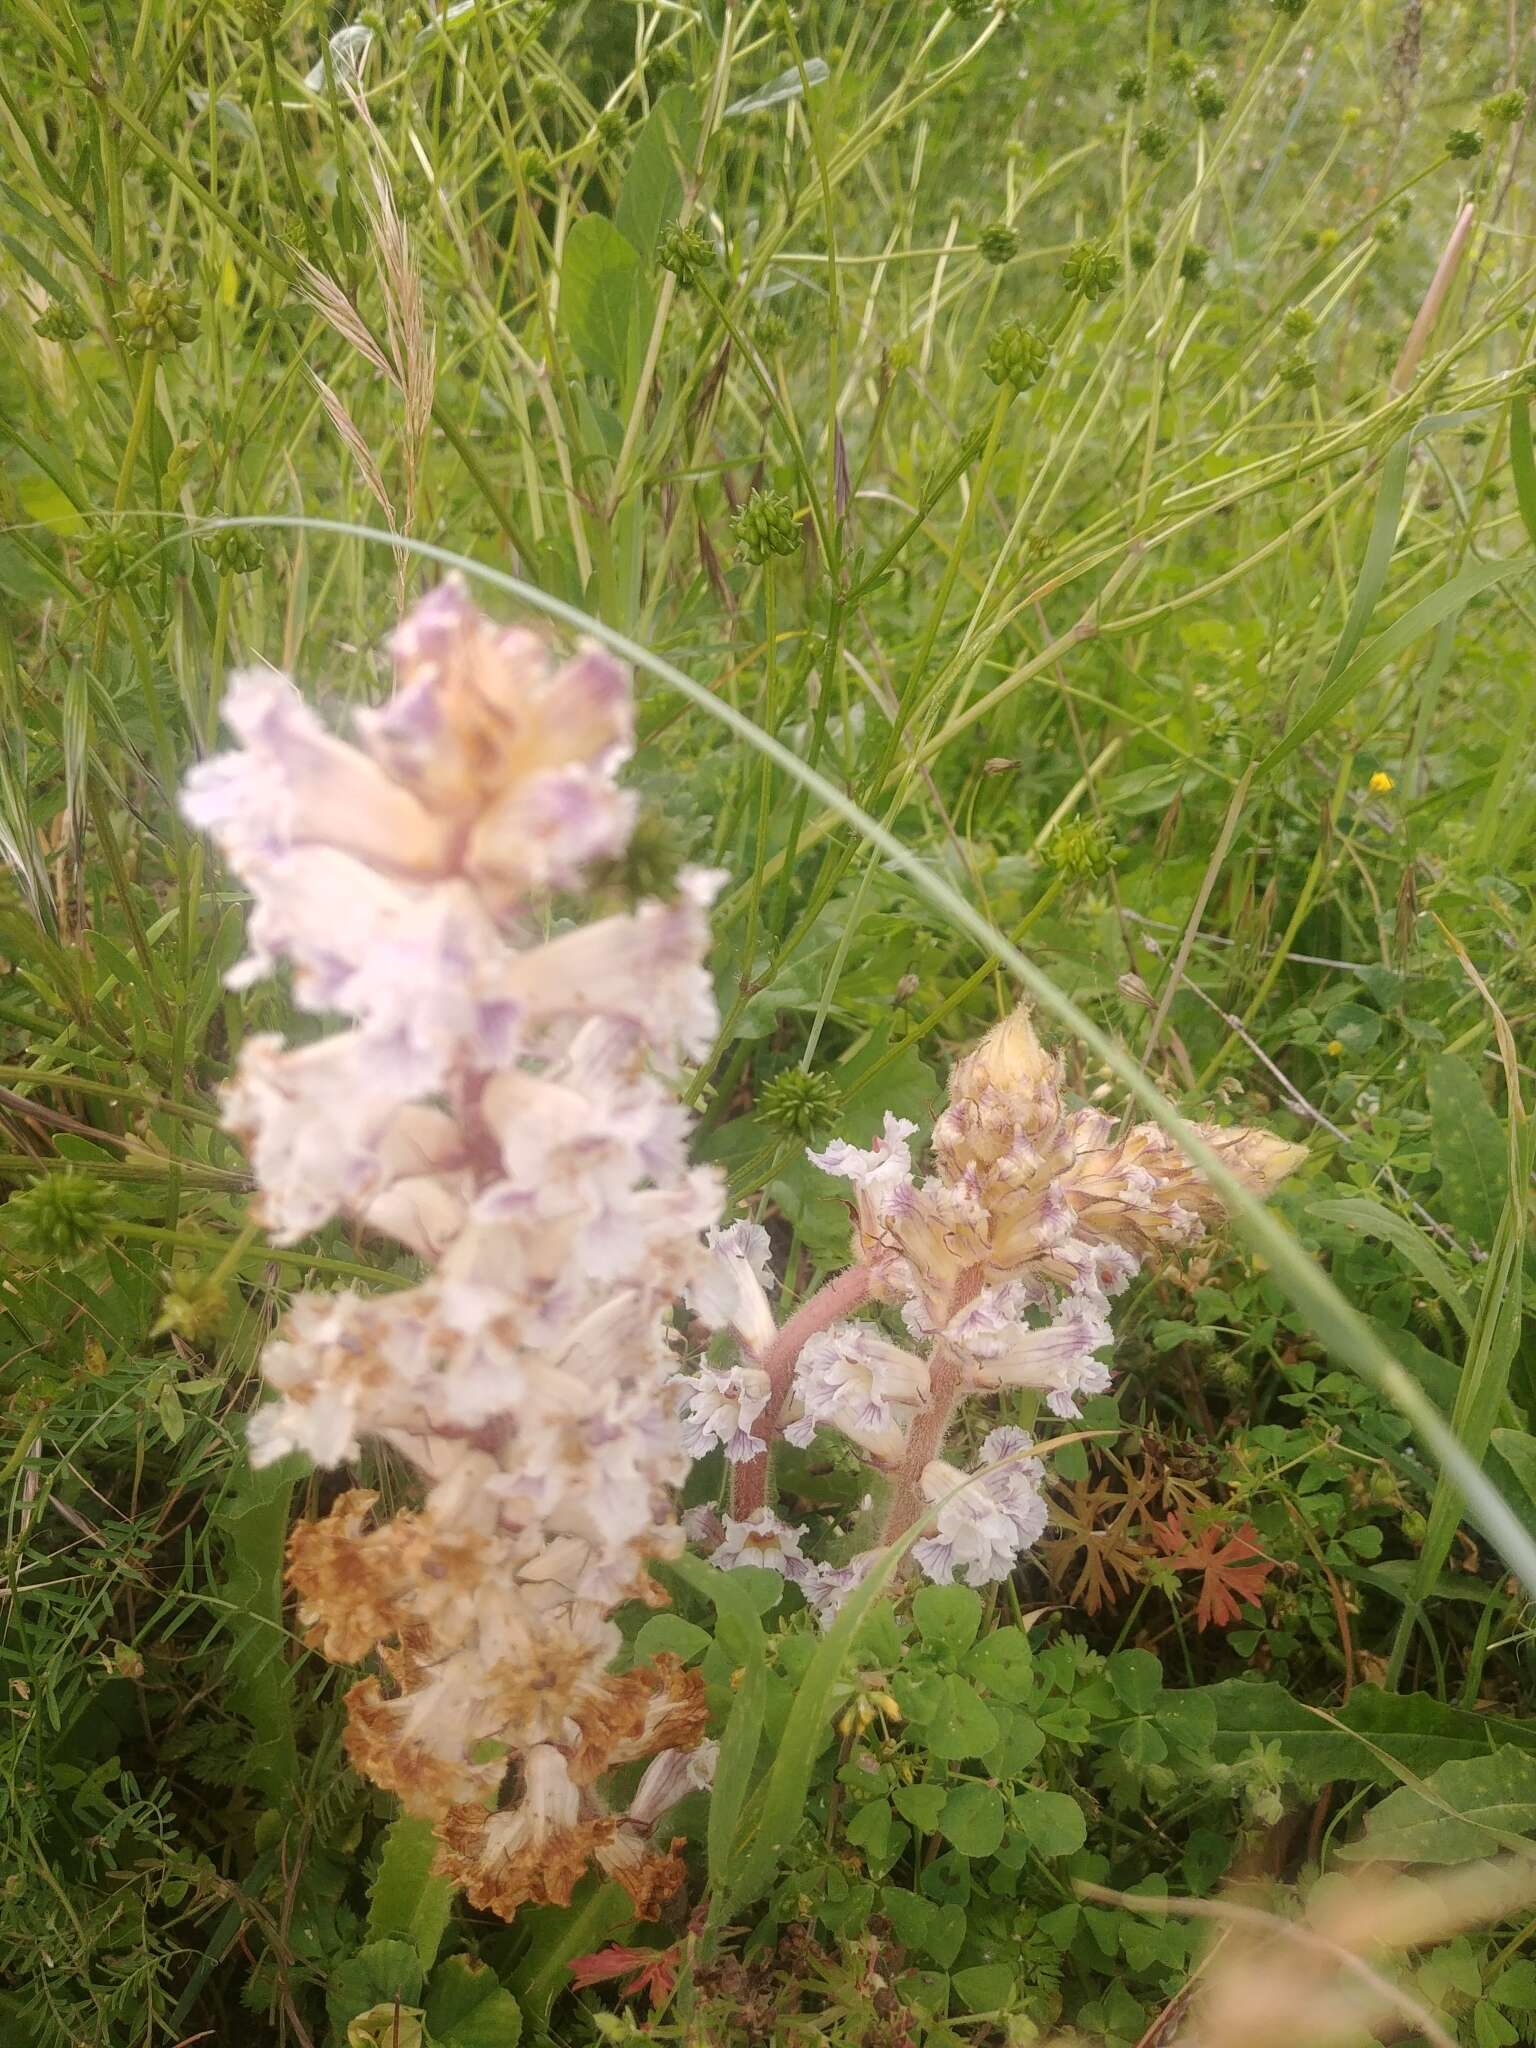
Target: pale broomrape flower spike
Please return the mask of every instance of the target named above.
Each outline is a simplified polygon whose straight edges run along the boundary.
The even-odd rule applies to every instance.
[[[932,1519],[911,1555],[932,1580],[983,1585],[1004,1578],[1044,1531],[1047,1515],[1033,1437],[1015,1425],[991,1430],[969,1475],[943,1456],[952,1421],[962,1401],[1012,1388],[1064,1420],[1079,1416],[1081,1400],[1110,1386],[1111,1301],[1145,1265],[1163,1260],[1218,1226],[1225,1212],[1216,1191],[1156,1124],[1137,1124],[1117,1136],[1113,1120],[1094,1107],[1070,1108],[1062,1095],[1063,1063],[1042,1046],[1022,1006],[956,1065],[932,1139],[932,1172],[920,1179],[911,1150],[916,1126],[888,1113],[881,1134],[864,1150],[838,1139],[810,1159],[852,1186],[853,1261],[771,1336],[755,1303],[750,1334],[729,1307],[705,1319],[734,1329],[752,1380],[750,1425],[732,1436],[734,1516],[715,1562],[767,1564],[802,1584],[823,1612],[834,1612],[875,1552],[840,1568],[807,1566],[797,1530],[777,1520],[767,1502],[768,1453],[776,1436],[807,1446],[820,1426],[837,1429],[886,1480],[885,1543]],[[1196,1125],[1197,1133],[1246,1187],[1265,1193],[1303,1161],[1306,1150],[1255,1128]],[[717,1401],[743,1423],[749,1374],[716,1366]],[[851,1313],[866,1303],[882,1307],[905,1327],[902,1343]]]
[[[357,713],[360,746],[332,737],[286,677],[258,670],[233,679],[224,712],[242,746],[193,770],[182,801],[189,820],[212,834],[254,899],[239,987],[287,962],[300,1007],[352,1021],[296,1048],[267,1035],[247,1041],[226,1096],[226,1119],[249,1147],[270,1235],[289,1243],[340,1214],[406,1244],[433,1268],[421,1285],[375,1298],[350,1291],[300,1295],[262,1360],[276,1398],[251,1424],[256,1463],[299,1450],[326,1467],[354,1459],[367,1439],[409,1459],[425,1483],[422,1507],[378,1520],[376,1494],[354,1489],[292,1535],[288,1572],[309,1642],[334,1661],[382,1666],[349,1690],[347,1748],[357,1768],[437,1828],[440,1867],[479,1906],[510,1916],[524,1901],[563,1903],[594,1859],[651,1915],[683,1877],[675,1843],[651,1841],[658,1820],[710,1771],[701,1681],[668,1655],[615,1675],[618,1602],[658,1597],[646,1565],[682,1549],[671,1493],[687,1469],[667,1320],[685,1290],[723,1286],[700,1239],[721,1211],[717,1177],[686,1165],[687,1117],[664,1078],[672,1064],[705,1050],[717,1024],[703,957],[715,875],[685,870],[675,898],[546,937],[551,892],[577,887],[589,865],[624,853],[636,807],[614,778],[633,740],[628,673],[593,646],[558,664],[538,634],[493,626],[452,582],[420,602],[391,639],[397,688],[387,706]],[[652,1759],[628,1807],[611,1808],[598,1783],[616,1765]],[[748,1330],[756,1301],[740,1281]]]

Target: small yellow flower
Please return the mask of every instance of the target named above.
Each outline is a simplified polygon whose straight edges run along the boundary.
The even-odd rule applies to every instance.
[[[1345,1049],[1343,1042],[1336,1038],[1329,1041],[1326,1049],[1329,1055],[1336,1057],[1341,1056]]]
[[[1395,786],[1394,778],[1384,771],[1378,770],[1369,777],[1368,788],[1372,794],[1383,795],[1392,791]]]

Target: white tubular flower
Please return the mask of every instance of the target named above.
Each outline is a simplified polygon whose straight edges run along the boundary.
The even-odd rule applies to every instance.
[[[790,1443],[808,1446],[819,1423],[834,1427],[882,1463],[899,1455],[912,1412],[926,1402],[929,1385],[928,1362],[890,1343],[865,1323],[843,1322],[811,1337],[799,1356],[794,1385],[802,1413],[784,1432]]]
[[[767,1507],[757,1509],[743,1521],[724,1517],[725,1533],[710,1560],[720,1570],[751,1566],[772,1570],[802,1587],[814,1587],[819,1580],[820,1568],[805,1556],[800,1542],[806,1532],[803,1526],[791,1526],[780,1519]]]
[[[1027,1388],[1043,1391],[1052,1412],[1067,1419],[1079,1415],[1078,1397],[1105,1391],[1110,1383],[1109,1368],[1094,1355],[1114,1339],[1100,1295],[1071,1296],[1049,1325],[1037,1329],[1017,1322],[992,1332],[974,1334],[969,1343],[967,1382],[974,1389]]]
[[[768,1233],[759,1225],[742,1220],[723,1230],[708,1230],[706,1240],[711,1255],[685,1297],[689,1308],[711,1329],[731,1328],[749,1352],[759,1357],[772,1342],[778,1330],[767,1295],[776,1282],[769,1268],[771,1249]]]
[[[872,1272],[879,1297],[892,1303],[907,1299],[915,1285],[906,1260],[887,1229],[894,1207],[911,1190],[913,1169],[909,1142],[916,1130],[915,1123],[886,1112],[882,1132],[869,1149],[860,1149],[843,1140],[833,1140],[822,1152],[806,1151],[810,1162],[830,1174],[850,1181],[854,1192],[854,1247],[857,1256]]]
[[[643,1774],[630,1802],[626,1818],[641,1828],[652,1828],[663,1814],[692,1792],[709,1789],[713,1782],[718,1759],[718,1742],[707,1741],[690,1750],[667,1750],[654,1757]]]
[[[938,1584],[962,1581],[976,1587],[1007,1578],[1020,1555],[1037,1542],[1047,1523],[1047,1510],[1034,1475],[1034,1460],[1022,1460],[1011,1468],[996,1470],[999,1461],[1031,1448],[1034,1440],[1023,1430],[1007,1427],[992,1431],[983,1444],[976,1472],[969,1476],[942,1460],[931,1461],[920,1476],[923,1498],[939,1507],[935,1533],[915,1542],[912,1554],[922,1570]]]
[[[768,1375],[761,1369],[742,1364],[723,1370],[703,1364],[693,1376],[678,1375],[673,1384],[688,1391],[681,1413],[683,1445],[692,1457],[699,1460],[719,1445],[732,1463],[746,1463],[767,1450],[766,1442],[752,1431],[768,1405],[772,1390]]]
[[[359,715],[362,750],[330,735],[287,680],[263,672],[237,679],[225,709],[242,747],[193,771],[183,800],[188,819],[212,832],[254,900],[239,986],[286,961],[300,1007],[348,1023],[296,1049],[271,1036],[248,1040],[226,1096],[226,1118],[249,1148],[269,1232],[290,1243],[340,1214],[396,1238],[436,1268],[421,1284],[394,1293],[300,1295],[262,1360],[275,1399],[254,1418],[250,1449],[259,1463],[298,1449],[327,1467],[356,1457],[366,1439],[393,1446],[419,1469],[423,1506],[373,1524],[374,1495],[346,1493],[329,1516],[294,1530],[289,1573],[309,1640],[339,1662],[376,1656],[388,1683],[368,1677],[348,1693],[348,1748],[356,1767],[437,1826],[441,1867],[480,1905],[509,1916],[525,1901],[563,1903],[594,1858],[654,1914],[684,1874],[634,1817],[611,1812],[596,1785],[609,1768],[659,1754],[671,1761],[646,1782],[643,1813],[690,1764],[707,1724],[701,1680],[667,1655],[615,1676],[612,1607],[646,1589],[646,1563],[682,1547],[671,1496],[688,1467],[688,1439],[726,1430],[741,1449],[769,1394],[753,1367],[697,1393],[679,1420],[667,1322],[682,1291],[707,1282],[702,1233],[720,1218],[718,1176],[687,1165],[689,1119],[659,1071],[709,1043],[717,1023],[703,958],[715,875],[684,873],[676,898],[546,940],[549,890],[572,888],[589,862],[623,853],[635,804],[613,779],[633,740],[627,674],[597,649],[559,663],[540,635],[493,626],[450,584],[421,603],[393,637],[398,689],[388,706]]]

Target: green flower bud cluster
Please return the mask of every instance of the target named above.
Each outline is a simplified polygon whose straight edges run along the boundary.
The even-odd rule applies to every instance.
[[[1095,304],[1113,293],[1120,283],[1121,265],[1119,257],[1107,240],[1086,239],[1077,243],[1069,252],[1061,267],[1061,280],[1068,292]]]
[[[551,160],[547,151],[536,145],[528,145],[518,152],[518,169],[524,186],[541,186],[548,181],[551,170]]]
[[[33,324],[33,331],[42,339],[62,343],[72,343],[84,337],[90,328],[81,306],[72,298],[58,298],[51,301]]]
[[[1305,10],[1309,0],[1269,0],[1273,11],[1284,19],[1296,20]]]
[[[1190,99],[1198,118],[1205,123],[1219,120],[1226,111],[1228,103],[1227,97],[1213,74],[1205,72],[1198,75],[1190,84]]]
[[[113,1206],[107,1185],[82,1172],[68,1170],[46,1174],[11,1196],[4,1208],[25,1249],[40,1258],[74,1259],[99,1242]]]
[[[1155,236],[1147,229],[1136,229],[1131,235],[1129,241],[1129,253],[1133,268],[1140,275],[1151,269],[1157,254],[1157,244]]]
[[[127,346],[141,352],[173,353],[197,338],[200,320],[186,287],[169,279],[153,280],[131,280],[126,289],[127,303],[117,315],[118,328]]]
[[[1139,103],[1145,99],[1147,88],[1146,75],[1139,68],[1131,67],[1121,72],[1116,82],[1116,97],[1123,104],[1129,105]]]
[[[1316,332],[1317,324],[1316,318],[1308,308],[1298,305],[1287,309],[1280,322],[1282,334],[1293,342],[1306,341]]]
[[[1019,238],[1015,230],[1005,223],[997,222],[982,227],[977,236],[977,251],[988,263],[999,266],[1006,265],[1018,254]]]
[[[682,226],[674,222],[663,229],[658,243],[657,258],[660,267],[674,274],[683,289],[690,288],[702,274],[712,269],[716,262],[716,250],[707,235],[695,228]]]
[[[1211,261],[1211,251],[1202,245],[1192,242],[1186,245],[1180,257],[1180,276],[1187,284],[1198,285],[1203,281]]]
[[[753,338],[759,350],[764,354],[773,354],[787,346],[792,336],[790,325],[783,315],[770,309],[759,315],[753,327]]]
[[[1169,55],[1166,65],[1166,74],[1169,82],[1176,86],[1189,84],[1196,74],[1198,67],[1196,61],[1189,52],[1181,48],[1175,48]]]
[[[1450,131],[1445,140],[1445,150],[1448,157],[1457,161],[1470,161],[1478,157],[1483,151],[1485,141],[1477,129],[1458,128]]]
[[[1153,119],[1143,124],[1136,136],[1136,146],[1139,152],[1153,163],[1161,163],[1168,158],[1174,147],[1174,139],[1171,129],[1165,121]]]
[[[1090,815],[1069,820],[1057,827],[1043,849],[1045,861],[1053,870],[1070,881],[1096,880],[1107,873],[1120,857],[1112,832],[1100,818]]]
[[[143,549],[131,544],[125,536],[110,529],[103,529],[88,537],[81,547],[78,561],[81,572],[89,581],[105,592],[115,590],[133,581],[141,571]]]
[[[680,39],[657,48],[648,55],[645,62],[646,77],[653,87],[660,87],[689,78],[694,67]]]
[[[773,1077],[763,1088],[757,1100],[760,1120],[783,1135],[804,1141],[816,1139],[834,1127],[841,1107],[840,1091],[829,1073],[788,1067]]]
[[[1276,374],[1282,384],[1297,392],[1308,390],[1316,385],[1316,369],[1311,357],[1303,347],[1299,346],[1286,352],[1277,364]]]
[[[201,1345],[220,1334],[228,1320],[229,1302],[225,1287],[211,1276],[183,1270],[172,1274],[170,1288],[162,1299],[160,1313],[150,1333],[155,1336],[174,1336],[191,1345]]]
[[[595,120],[592,131],[592,140],[597,148],[610,153],[618,149],[624,141],[629,131],[629,120],[621,108],[611,107],[601,111]]]
[[[248,33],[253,36],[266,38],[276,34],[282,23],[283,11],[281,0],[244,0],[242,11]]]
[[[760,566],[771,557],[792,555],[801,547],[802,533],[792,500],[783,493],[754,490],[732,522],[739,560]]]
[[[1040,380],[1051,363],[1051,346],[1035,329],[1016,319],[1001,326],[991,335],[983,367],[987,376],[997,387],[1010,386],[1016,394],[1022,394]]]
[[[1523,118],[1526,106],[1526,94],[1517,88],[1491,96],[1482,103],[1481,112],[1483,117],[1490,125],[1503,127],[1512,126]]]
[[[249,574],[260,568],[265,560],[265,545],[257,532],[247,528],[222,528],[200,538],[199,544],[205,556],[221,574],[236,575]]]

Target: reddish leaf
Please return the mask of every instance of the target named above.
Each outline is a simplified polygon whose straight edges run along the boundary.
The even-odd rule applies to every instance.
[[[1240,1619],[1243,1606],[1257,1604],[1267,1577],[1276,1565],[1257,1548],[1255,1527],[1248,1521],[1233,1531],[1210,1525],[1193,1541],[1185,1535],[1179,1515],[1173,1513],[1164,1524],[1153,1520],[1148,1525],[1174,1570],[1203,1573],[1196,1618],[1197,1629],[1202,1631],[1209,1625],[1227,1628]]]
[[[678,1959],[676,1946],[661,1950],[612,1945],[605,1949],[572,1959],[567,1966],[578,1989],[634,1971],[633,1977],[620,1988],[621,1996],[634,1997],[647,1992],[653,2008],[663,2003],[675,1987]]]

